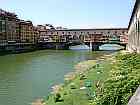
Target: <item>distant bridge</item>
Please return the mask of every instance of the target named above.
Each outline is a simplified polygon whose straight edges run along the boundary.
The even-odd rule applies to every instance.
[[[40,30],[40,38],[39,43],[45,44],[56,43],[61,45],[62,44],[68,46],[66,47],[70,46],[82,44],[85,44],[91,47],[92,45],[92,49],[95,50],[99,50],[99,46],[103,45],[104,44],[118,44],[122,46],[126,46],[127,42],[128,42],[127,29],[128,28],[114,28],[110,29],[73,29],[57,30]]]

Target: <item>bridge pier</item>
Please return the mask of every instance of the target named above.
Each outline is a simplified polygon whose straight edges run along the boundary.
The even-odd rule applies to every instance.
[[[95,44],[97,43],[92,43],[92,51],[99,51],[99,46],[101,45]]]
[[[89,46],[91,49],[92,47],[92,51],[99,51],[100,50],[99,47],[103,44],[99,42],[86,42],[85,44]]]
[[[99,51],[100,49],[99,48],[101,45],[101,43],[98,43],[92,42],[92,51]]]
[[[119,44],[124,47],[124,50],[126,50],[127,44]]]

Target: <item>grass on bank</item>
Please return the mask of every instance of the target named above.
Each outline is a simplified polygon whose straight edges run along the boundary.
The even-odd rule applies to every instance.
[[[49,96],[48,100],[46,101],[46,105],[127,105],[128,102],[130,98],[134,93],[137,88],[140,84],[140,55],[138,54],[117,54],[115,58],[112,59],[108,59],[93,67],[83,73],[77,74],[75,78],[74,79],[70,81],[65,83],[61,88],[57,94]],[[58,99],[57,102],[56,101],[55,103],[56,99]]]
[[[107,62],[103,62],[97,65],[96,66],[92,66],[93,67],[88,69],[90,70],[86,70],[82,73],[76,75],[76,79],[75,77],[74,79],[70,81],[65,83],[64,86],[61,87],[64,88],[59,91],[59,94],[61,94],[62,102],[61,101],[59,102],[55,102],[54,99],[55,96],[53,95],[51,95],[46,103],[48,103],[45,105],[90,105],[91,101],[90,99],[91,97],[87,94],[89,93],[94,94],[95,90],[96,90],[96,86],[99,82],[103,81],[107,78],[109,74],[108,75],[110,68],[111,70],[111,61],[108,60]],[[89,90],[85,89],[81,89],[79,88],[85,87],[86,83],[88,83],[88,81],[91,85],[91,87],[89,87]],[[87,64],[85,65],[91,66],[91,64],[91,62],[87,63],[85,62],[79,64],[82,65],[82,67],[81,69],[86,66],[83,66],[83,65]],[[92,63],[94,65],[96,64],[94,63]],[[95,61],[91,61],[93,62]]]

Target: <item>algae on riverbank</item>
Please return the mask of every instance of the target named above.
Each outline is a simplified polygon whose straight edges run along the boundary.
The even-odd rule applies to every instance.
[[[109,75],[108,73],[111,68],[111,60],[106,60],[106,62],[102,61],[104,59],[106,59],[106,57],[102,57],[100,64],[99,62],[98,64],[95,60],[91,60],[83,62],[82,62],[75,66],[75,72],[70,74],[66,76],[65,80],[68,81],[68,78],[70,82],[65,82],[63,86],[61,86],[61,91],[59,91],[59,93],[61,97],[62,100],[63,98],[63,101],[57,102],[54,101],[55,97],[56,98],[55,94],[52,94],[46,102],[46,105],[87,105],[91,103],[91,101],[90,99],[94,98],[95,94],[96,95],[95,91],[97,86],[99,86],[100,82],[105,80],[105,78]],[[69,77],[74,77],[72,78]]]
[[[85,70],[81,73],[82,72],[77,73],[73,79],[63,85],[61,91],[59,91],[60,96],[63,101],[57,102],[54,101],[55,97],[55,95],[51,95],[47,101],[46,100],[46,105],[127,105],[128,102],[130,98],[134,93],[136,89],[140,84],[140,55],[138,54],[118,54],[115,56],[107,56],[103,58],[109,57],[108,58],[110,59],[106,59],[98,64],[91,66],[89,70]]]

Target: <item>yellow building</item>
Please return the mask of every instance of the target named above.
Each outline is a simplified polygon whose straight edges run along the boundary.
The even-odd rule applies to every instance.
[[[35,38],[34,29],[33,25],[31,21],[22,21],[24,20],[20,21],[19,26],[20,33],[19,31],[20,36],[20,40],[22,44],[34,44],[35,42]]]

